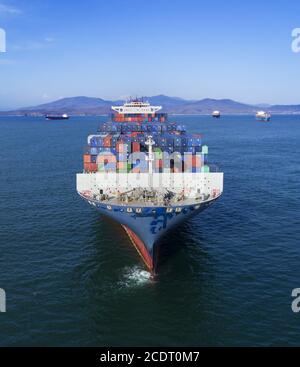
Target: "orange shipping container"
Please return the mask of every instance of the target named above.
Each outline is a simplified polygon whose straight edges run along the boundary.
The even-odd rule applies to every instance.
[[[91,161],[91,156],[88,154],[84,154],[83,159],[84,157],[84,163],[90,163]]]
[[[198,155],[193,155],[192,160],[192,166],[198,168],[202,167],[203,163],[202,161],[202,157]]]
[[[117,169],[123,169],[127,168],[127,162],[123,162],[119,161],[118,163],[117,161]]]
[[[124,142],[120,141],[119,140],[116,144],[116,148],[117,152],[122,153],[126,152],[125,151],[125,146]]]

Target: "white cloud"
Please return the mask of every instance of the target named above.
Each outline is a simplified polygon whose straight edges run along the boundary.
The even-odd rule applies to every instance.
[[[21,10],[15,7],[11,6],[1,3],[0,4],[0,15],[3,14],[16,15],[21,13]]]

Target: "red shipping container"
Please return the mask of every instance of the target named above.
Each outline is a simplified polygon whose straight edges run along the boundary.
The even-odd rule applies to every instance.
[[[90,163],[90,168],[92,172],[97,172],[98,168],[98,167],[97,163]]]
[[[97,172],[98,170],[98,165],[95,163],[84,163],[84,170],[88,172]]]
[[[83,159],[85,164],[86,163],[90,163],[91,161],[91,156],[88,154],[84,154]]]
[[[136,142],[132,142],[132,152],[139,152],[140,150],[140,143]]]
[[[157,159],[156,158],[155,163],[156,168],[162,168],[163,166],[163,160],[161,159]]]

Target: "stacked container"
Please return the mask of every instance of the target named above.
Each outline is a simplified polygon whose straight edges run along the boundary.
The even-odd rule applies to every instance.
[[[171,123],[167,122],[167,114],[162,113],[146,114],[119,114],[117,113],[112,115],[111,121],[100,125],[97,135],[90,135],[88,138],[88,145],[84,151],[84,170],[87,172],[110,172],[115,170],[118,172],[147,172],[147,162],[128,162],[131,153],[148,152],[148,148],[146,144],[147,137],[151,135],[155,143],[153,149],[155,156],[155,166],[154,168],[156,172],[181,172],[208,172],[210,167],[206,165],[205,157],[208,153],[208,149],[206,145],[201,144],[201,134],[187,134],[185,126],[181,124]],[[163,151],[170,155],[176,152],[181,154],[182,163],[182,167],[174,167],[172,163],[164,161]]]

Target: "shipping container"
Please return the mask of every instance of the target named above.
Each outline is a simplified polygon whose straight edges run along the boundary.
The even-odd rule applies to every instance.
[[[91,163],[97,163],[97,155],[91,155]]]
[[[127,162],[117,162],[117,171],[120,173],[126,173],[127,171],[127,166],[128,168]]]
[[[161,159],[156,159],[155,162],[155,167],[158,168],[162,168],[163,166],[163,160]]]
[[[204,154],[208,154],[208,146],[207,145],[203,145],[202,148],[202,153]]]
[[[126,162],[127,160],[127,155],[128,154],[119,152],[118,154],[117,152],[117,161],[122,162]]]
[[[98,154],[98,150],[97,147],[90,147],[90,154],[93,155],[97,155]]]
[[[117,167],[118,169],[122,168],[127,169],[127,161],[121,162],[123,161],[118,161],[117,163]]]
[[[103,164],[105,165],[109,163],[115,163],[116,161],[116,156],[112,154],[99,154],[97,157],[97,163],[99,164]]]
[[[178,137],[175,137],[174,140],[174,146],[177,147],[181,147],[182,143],[182,139]]]
[[[128,162],[127,163],[127,172],[130,173],[132,169],[132,163]]]
[[[154,154],[156,159],[162,159],[163,157],[163,153],[161,149],[159,148],[154,148]]]
[[[83,159],[85,164],[86,163],[90,163],[91,162],[91,158],[90,154],[84,154]]]
[[[87,172],[97,172],[98,168],[97,164],[95,163],[84,163],[84,170]]]
[[[111,147],[111,139],[112,139],[111,135],[107,135],[104,139],[103,137],[103,146],[106,147]]]
[[[183,171],[186,172],[192,172],[193,162],[193,155],[191,154],[184,154],[183,159]]]
[[[132,142],[132,152],[139,152],[140,150],[140,143],[136,142]]]
[[[143,160],[141,160],[137,159],[133,164],[132,162],[132,173],[144,173],[148,172],[148,165],[147,161]]]
[[[101,172],[112,172],[110,173],[116,172],[116,163],[99,163],[98,166],[98,171]]]
[[[193,155],[192,158],[192,163],[193,167],[201,168],[203,165],[203,156],[201,155]]]

